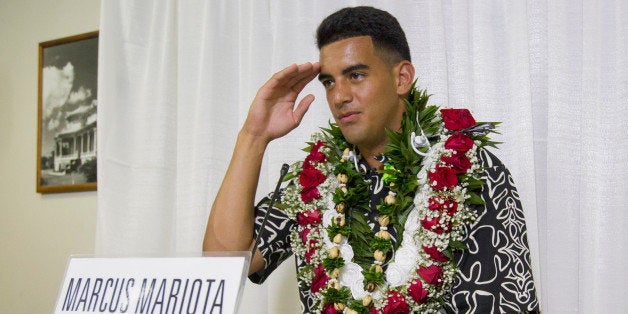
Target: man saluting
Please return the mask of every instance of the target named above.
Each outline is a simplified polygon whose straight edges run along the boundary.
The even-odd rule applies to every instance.
[[[494,125],[476,122],[466,109],[442,109],[427,105],[429,96],[414,87],[414,69],[405,35],[396,19],[387,12],[369,7],[344,8],[326,18],[317,29],[317,43],[320,50],[320,62],[290,66],[275,74],[261,87],[252,103],[246,120],[238,136],[232,159],[211,211],[204,240],[204,251],[248,250],[254,246],[254,234],[263,233],[249,268],[249,279],[260,284],[281,262],[294,253],[297,260],[297,276],[303,312],[344,313],[401,313],[442,311],[468,313],[537,312],[538,306],[531,271],[523,213],[508,171],[502,163],[484,148],[493,144],[487,137]],[[255,206],[254,201],[263,156],[268,144],[297,128],[315,97],[307,95],[297,104],[299,93],[316,77],[322,83],[335,124],[312,136],[307,157],[291,166],[291,182],[283,191],[281,201],[271,211],[267,197]],[[270,209],[269,223],[260,231],[262,217]]]

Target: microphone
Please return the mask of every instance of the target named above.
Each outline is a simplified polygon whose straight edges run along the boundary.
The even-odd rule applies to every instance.
[[[256,250],[258,246],[260,237],[265,227],[270,212],[280,193],[279,192],[283,179],[286,175],[289,169],[289,165],[284,163],[282,166],[279,178],[275,189],[267,210],[264,216],[264,218],[261,224],[252,249],[251,252],[251,261],[253,258]]]

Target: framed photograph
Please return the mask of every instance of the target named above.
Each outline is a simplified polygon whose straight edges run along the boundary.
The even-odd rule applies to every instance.
[[[97,87],[98,31],[39,43],[38,92],[38,135],[37,158],[37,193],[52,193],[97,190]]]

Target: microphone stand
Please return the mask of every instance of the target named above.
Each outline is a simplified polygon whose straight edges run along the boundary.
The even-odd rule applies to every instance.
[[[283,180],[289,169],[289,164],[283,164],[281,169],[280,176],[275,189],[267,210],[264,216],[264,218],[258,232],[257,236],[255,237],[255,241],[253,247],[251,251],[251,260],[253,259],[255,252],[258,247],[260,236],[264,230],[270,212],[273,208],[274,203],[276,202],[279,195],[281,184]]]

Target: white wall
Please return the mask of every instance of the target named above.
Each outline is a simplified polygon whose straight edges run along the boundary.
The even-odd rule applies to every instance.
[[[100,0],[1,0],[0,6],[0,107],[0,313],[51,313],[69,255],[79,253],[93,253],[96,215],[96,192],[87,192],[43,195],[36,193],[37,89],[38,43],[49,40],[97,30],[99,26]]]

